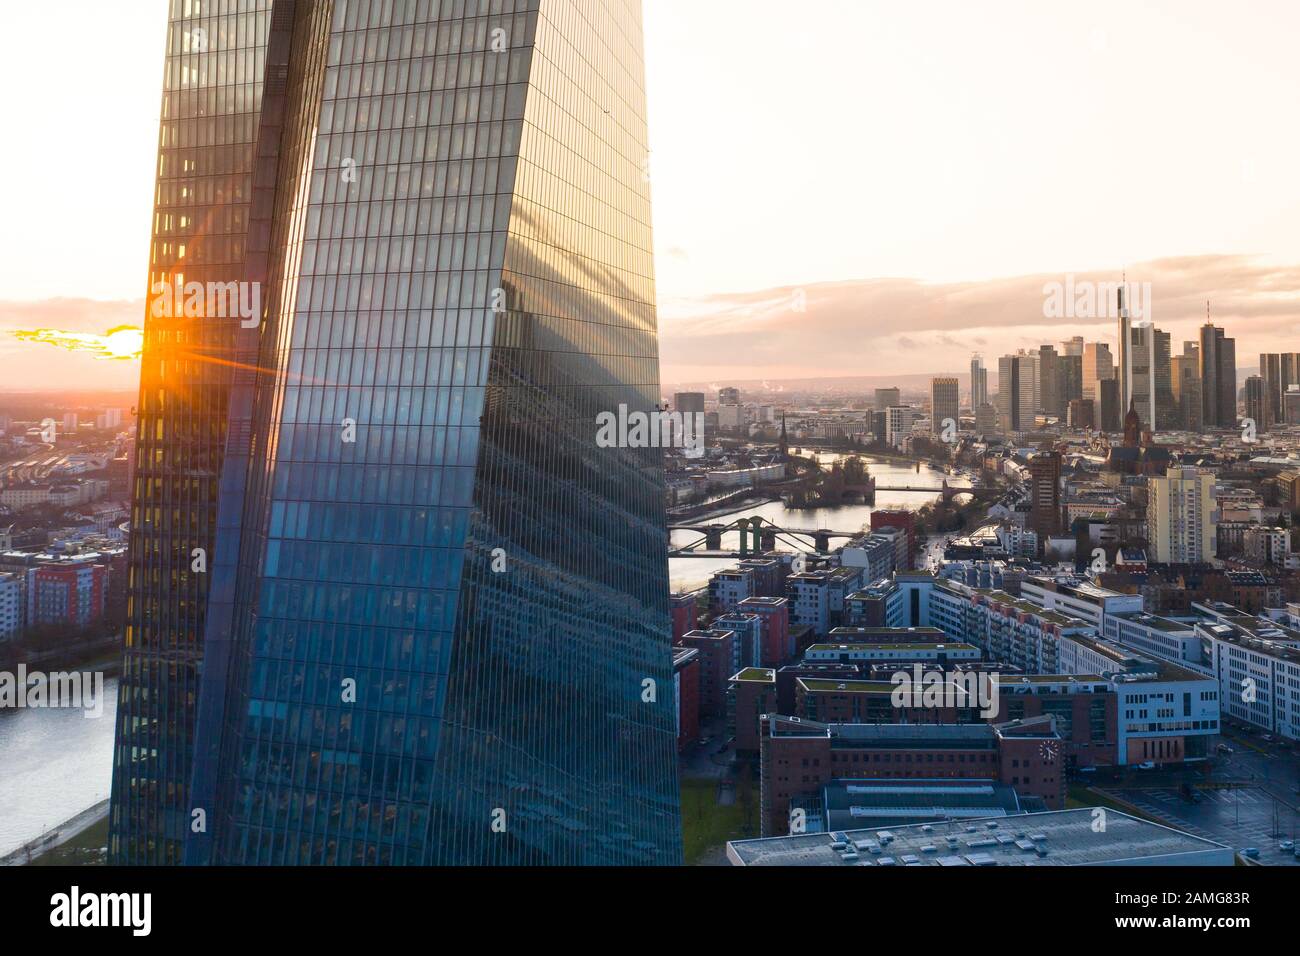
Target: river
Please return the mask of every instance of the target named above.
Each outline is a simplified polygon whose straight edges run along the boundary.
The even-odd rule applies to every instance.
[[[7,854],[109,797],[119,678],[113,677],[104,679],[104,707],[99,717],[85,717],[79,708],[24,708],[0,711],[0,856]]]
[[[723,516],[690,520],[692,524],[715,523],[727,524],[739,518],[758,516],[781,527],[805,529],[827,529],[835,531],[855,531],[869,525],[871,511],[876,510],[916,510],[940,498],[939,492],[946,476],[950,486],[969,486],[969,479],[947,474],[941,469],[922,463],[918,473],[915,463],[895,462],[863,455],[870,474],[880,486],[932,487],[936,492],[879,492],[874,504],[848,504],[823,508],[789,509],[780,501],[772,501],[730,512]],[[672,558],[669,563],[670,586],[675,592],[705,586],[713,572],[736,565],[736,560],[729,558]],[[698,532],[675,531],[670,534],[674,546],[685,546],[699,539]],[[723,548],[739,549],[739,532],[727,532],[722,539]],[[828,464],[841,456],[830,452],[816,455],[820,463]],[[841,540],[831,542],[833,547],[845,543]],[[789,548],[783,540],[778,548]]]

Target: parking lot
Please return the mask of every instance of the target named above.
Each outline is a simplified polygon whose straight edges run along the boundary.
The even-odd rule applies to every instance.
[[[1258,787],[1236,787],[1229,789],[1199,789],[1200,802],[1193,803],[1181,797],[1177,789],[1115,789],[1108,792],[1168,825],[1229,846],[1239,852],[1248,847],[1258,848],[1260,852],[1257,862],[1263,865],[1300,866],[1293,852],[1280,850],[1278,844],[1284,840],[1295,840],[1300,833],[1300,815],[1290,806]]]

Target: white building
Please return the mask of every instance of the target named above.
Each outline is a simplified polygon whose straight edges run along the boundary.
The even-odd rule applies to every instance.
[[[1053,578],[1044,576],[1034,576],[1021,583],[1021,597],[1048,610],[1056,610],[1065,615],[1083,620],[1094,626],[1098,634],[1105,633],[1104,623],[1107,615],[1140,613],[1143,608],[1142,596],[1125,594],[1098,586],[1085,579],[1075,576]]]
[[[1216,519],[1213,475],[1191,467],[1170,467],[1165,477],[1153,476],[1148,478],[1147,533],[1150,559],[1159,563],[1210,563],[1213,556]]]
[[[787,596],[789,603],[791,627],[810,626],[816,634],[825,635],[830,631],[830,586],[829,573],[824,570],[791,574],[786,580]]]
[[[1265,619],[1247,615],[1228,605],[1216,603],[1193,605],[1206,618],[1195,626],[1198,634],[1207,642],[1215,674],[1220,686],[1223,710],[1228,715],[1268,732],[1293,740],[1300,740],[1300,632]]]
[[[912,427],[915,416],[914,410],[910,406],[892,405],[886,411],[886,442],[896,448],[902,448],[906,439],[912,434]]]

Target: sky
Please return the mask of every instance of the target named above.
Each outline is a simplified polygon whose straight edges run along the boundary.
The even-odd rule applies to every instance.
[[[1300,64],[1292,47],[1300,29],[1300,5],[1286,0],[1231,5],[1205,2],[873,2],[864,0],[644,0],[652,194],[664,382],[952,371],[965,367],[973,350],[995,355],[1075,335],[1114,340],[1112,322],[1055,323],[1043,317],[1043,284],[1075,277],[1152,282],[1154,320],[1180,343],[1204,320],[1207,298],[1215,321],[1237,337],[1242,366],[1258,351],[1300,348]],[[0,102],[3,128],[38,130],[39,149],[5,151],[6,221],[0,244],[0,388],[65,381],[134,384],[134,365],[17,340],[4,330],[45,326],[99,332],[141,322],[166,12],[166,0],[70,0],[16,7],[0,40],[0,81],[5,89],[40,91]],[[59,52],[26,39],[58,30]]]

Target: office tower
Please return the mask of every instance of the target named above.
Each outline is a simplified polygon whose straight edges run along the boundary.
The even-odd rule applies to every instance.
[[[1036,426],[1037,394],[1036,380],[1037,356],[1021,352],[1015,355],[1007,355],[999,358],[999,391],[997,397],[1000,426],[1003,431],[1012,433],[1032,430]]]
[[[1285,393],[1294,385],[1300,385],[1300,352],[1295,353],[1280,353],[1280,390]]]
[[[986,402],[974,408],[976,432],[981,435],[989,435],[998,431],[998,417],[997,408],[993,403]]]
[[[1069,428],[1082,430],[1095,428],[1094,402],[1090,399],[1072,399],[1069,404],[1067,422]]]
[[[177,271],[263,285],[261,328],[208,319],[147,321],[133,534],[131,629],[121,687],[109,853],[116,863],[432,864],[679,863],[681,859],[661,449],[631,436],[602,440],[601,416],[651,412],[660,396],[656,331],[639,4],[542,0],[520,3],[395,4],[274,0],[255,12],[192,15],[193,5],[172,4],[151,280]],[[193,572],[191,547],[208,548],[206,572]],[[185,52],[197,26],[206,28],[204,52]],[[228,38],[250,38],[238,58],[219,46]]]
[[[895,405],[886,409],[886,440],[889,445],[898,448],[903,448],[907,437],[911,435],[914,412],[910,406]]]
[[[932,434],[942,434],[946,427],[945,420],[951,420],[954,434],[959,424],[959,394],[958,379],[954,377],[934,377],[931,384]]]
[[[1264,399],[1263,417],[1259,420],[1258,425],[1265,428],[1274,423],[1282,420],[1282,394],[1284,390],[1281,385],[1281,355],[1276,353],[1261,353],[1259,359],[1259,375],[1262,380]],[[1247,416],[1250,417],[1248,389],[1248,405]]]
[[[705,395],[699,392],[679,392],[674,394],[672,411],[679,413],[682,417],[681,435],[675,443],[675,447],[681,447],[689,441],[697,440],[702,444],[705,439],[704,431]],[[674,418],[673,428],[677,428]]]
[[[1083,354],[1058,356],[1056,362],[1058,401],[1060,405],[1068,411],[1070,402],[1083,398]]]
[[[1272,414],[1267,406],[1267,396],[1264,378],[1257,375],[1246,377],[1244,386],[1245,398],[1245,418],[1254,422],[1257,433],[1263,433],[1271,427],[1270,419]]]
[[[1082,397],[1099,400],[1098,383],[1115,377],[1114,361],[1108,346],[1102,343],[1086,343],[1083,356],[1082,385]]]
[[[705,397],[703,393],[695,392],[679,392],[674,394],[673,410],[685,414],[703,414],[705,409]]]
[[[1029,459],[1028,466],[1030,474],[1030,508],[1029,525],[1037,533],[1040,546],[1048,536],[1058,534],[1061,530],[1061,492],[1060,485],[1062,462],[1060,454],[1054,451],[1045,451],[1034,455]]]
[[[1200,431],[1202,424],[1202,408],[1199,351],[1192,343],[1184,343],[1184,354],[1171,359],[1171,384],[1174,405],[1180,427],[1190,431]],[[1188,354],[1187,349],[1190,344],[1193,350]]]
[[[1095,412],[1099,430],[1109,433],[1119,432],[1121,426],[1121,417],[1119,400],[1119,379],[1111,378],[1102,380],[1097,383],[1098,400]]]
[[[1038,396],[1036,410],[1048,415],[1065,419],[1064,407],[1060,400],[1060,393],[1058,379],[1058,356],[1052,345],[1041,345],[1037,353],[1037,370]]]
[[[1283,408],[1284,422],[1289,425],[1300,424],[1300,385],[1291,385],[1283,397]]]
[[[1205,428],[1229,428],[1237,426],[1237,395],[1235,357],[1235,340],[1225,337],[1224,330],[1216,327],[1208,319],[1208,308],[1207,304],[1207,321],[1200,331],[1200,362],[1202,401],[1202,420]]]
[[[883,412],[892,406],[896,406],[901,404],[901,395],[900,390],[896,387],[891,387],[887,388],[876,388],[874,394],[874,410],[877,412]]]
[[[185,319],[181,310],[150,309],[145,318],[128,563],[128,603],[123,670],[119,691],[109,850],[110,862],[132,864],[178,863],[191,816],[189,795],[194,727],[210,574],[194,570],[214,549],[219,471],[226,443],[231,367],[238,323]],[[189,282],[243,281],[263,83],[246,74],[216,69],[217,51],[202,51],[204,33],[227,36],[220,58],[249,62],[265,56],[272,9],[269,4],[201,17],[171,4],[147,294],[178,276]]]
[[[1082,357],[1084,353],[1085,344],[1083,336],[1075,336],[1070,339],[1062,342],[1062,355],[1069,357]]]
[[[1300,353],[1260,353],[1260,374],[1264,381],[1265,397],[1265,411],[1268,425],[1285,421],[1284,397],[1291,385],[1300,384]]]
[[[1153,327],[1153,352],[1152,371],[1155,399],[1155,429],[1166,430],[1178,428],[1179,422],[1172,385],[1171,335]]]
[[[1121,401],[1124,409],[1133,408],[1137,412],[1144,428],[1153,431],[1158,427],[1157,404],[1157,386],[1155,378],[1156,357],[1156,331],[1149,321],[1133,322],[1125,302],[1125,289],[1122,284],[1117,290],[1119,321],[1119,377],[1121,384]]]
[[[1208,563],[1212,559],[1215,530],[1214,475],[1191,467],[1170,467],[1164,477],[1153,476],[1148,479],[1147,530],[1149,560],[1159,563]]]
[[[736,405],[740,404],[740,393],[738,388],[732,387],[724,387],[719,389],[718,396],[718,401],[719,405]]]
[[[970,366],[971,386],[971,402],[973,411],[988,401],[987,369],[983,365],[982,356],[977,353],[972,357]]]

